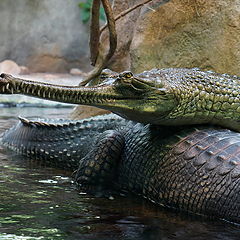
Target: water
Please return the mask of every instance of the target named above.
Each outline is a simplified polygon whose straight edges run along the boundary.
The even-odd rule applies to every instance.
[[[78,193],[71,181],[71,173],[47,167],[40,167],[35,161],[26,159],[4,149],[0,149],[0,240],[10,239],[31,240],[39,239],[60,240],[64,239],[95,240],[145,240],[192,239],[197,240],[214,239],[227,240],[240,239],[240,227],[238,226],[219,221],[192,218],[160,208],[138,197],[131,196],[125,197],[116,197],[113,200],[101,198],[96,198],[82,193]],[[14,124],[18,115],[24,116],[59,117],[67,116],[70,110],[66,108],[62,109],[26,108],[19,109],[15,108],[6,109],[0,109],[0,133]]]

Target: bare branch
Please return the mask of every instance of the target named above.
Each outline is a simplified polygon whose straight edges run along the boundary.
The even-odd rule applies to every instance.
[[[97,32],[97,36],[93,39],[99,41],[101,35],[104,30],[105,30],[107,26],[109,30],[109,50],[106,56],[100,56],[99,53],[99,42],[98,42],[96,47],[92,47],[91,50],[91,60],[93,64],[95,67],[88,75],[86,79],[82,81],[82,82],[78,85],[83,86],[85,85],[100,74],[103,68],[105,68],[107,64],[113,55],[116,49],[117,45],[117,35],[116,31],[115,22],[129,13],[146,4],[154,0],[145,0],[141,3],[137,4],[130,8],[122,12],[114,18],[111,6],[110,5],[109,0],[101,0],[105,13],[107,17],[107,24],[100,29],[96,30]],[[92,27],[93,33],[91,30],[91,35],[94,35],[94,29],[97,25],[97,24]],[[99,8],[98,10],[98,15],[99,13]],[[99,25],[99,21],[98,19],[98,23]],[[161,1],[164,2],[164,0]]]
[[[105,59],[104,60],[105,64],[104,65],[108,62],[113,55],[116,49],[117,45],[117,36],[115,22],[113,12],[111,6],[109,2],[109,0],[102,0],[102,3],[107,17],[107,21],[109,32],[109,41],[110,45],[108,54],[107,54]]]
[[[130,8],[129,8],[122,12],[118,15],[116,16],[114,20],[115,20],[115,22],[129,13],[137,9],[137,8],[142,6],[154,0],[146,0],[141,3],[137,4]],[[101,29],[100,32],[100,36],[102,32],[106,29],[107,25],[106,23]]]
[[[100,0],[93,0],[91,11],[91,16],[90,35],[90,39],[89,43],[90,49],[90,57],[91,63],[94,67],[95,66],[99,51],[99,46],[100,30],[99,32],[100,27],[99,23],[100,7]]]
[[[90,81],[101,73],[103,68],[106,67],[107,64],[113,55],[116,49],[117,45],[117,36],[114,18],[111,6],[109,2],[109,0],[102,0],[102,4],[107,18],[107,24],[109,31],[109,48],[108,53],[104,56],[100,56],[99,53],[99,40],[98,38],[98,43],[97,52],[95,52],[96,50],[94,47],[93,54],[98,53],[97,55],[97,59],[95,59],[96,64],[94,69],[89,73],[86,79],[82,81],[82,82],[78,85],[83,86],[90,82]],[[93,30],[97,26],[93,24]],[[91,31],[91,35],[95,33]],[[97,38],[91,37],[94,38],[94,42]]]

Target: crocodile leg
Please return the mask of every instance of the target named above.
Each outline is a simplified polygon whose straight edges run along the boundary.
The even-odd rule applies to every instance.
[[[95,194],[102,193],[107,189],[113,189],[113,183],[117,178],[117,166],[121,156],[124,143],[124,138],[123,134],[115,130],[107,130],[98,137],[95,142],[95,148],[88,153],[85,157],[81,159],[79,163],[79,167],[76,173],[75,180],[78,185],[82,189]]]

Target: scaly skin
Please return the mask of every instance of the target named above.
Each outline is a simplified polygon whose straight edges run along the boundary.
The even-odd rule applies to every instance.
[[[135,75],[129,72],[125,72],[117,74],[104,75],[104,81],[96,86],[90,87],[73,87],[63,86],[34,82],[12,77],[5,74],[1,74],[0,85],[0,93],[5,94],[23,94],[56,101],[95,106],[109,110],[127,119],[145,123],[149,123],[163,125],[184,125],[204,123],[210,123],[220,125],[240,132],[240,106],[239,83],[239,77],[209,72],[204,72],[197,69],[169,69],[155,69]]]
[[[99,116],[92,118],[74,121],[63,119],[55,119],[44,120],[40,119],[30,120],[19,117],[19,123],[11,128],[3,134],[3,138],[0,142],[6,147],[23,155],[39,160],[43,160],[49,165],[55,167],[73,170],[77,169],[79,164],[79,160],[85,156],[94,146],[94,140],[102,133],[107,130],[122,128],[134,124],[129,121],[112,114],[109,115]]]
[[[24,119],[14,127],[5,133],[2,140],[3,144],[33,159],[37,158],[58,167],[74,170],[78,169],[75,179],[81,188],[92,189],[109,189],[126,190],[142,196],[158,204],[168,207],[178,209],[185,212],[219,218],[240,223],[240,134],[229,130],[208,128],[169,128],[138,124],[110,116],[106,117],[71,122],[67,121],[28,120]],[[108,130],[112,128],[116,130]]]

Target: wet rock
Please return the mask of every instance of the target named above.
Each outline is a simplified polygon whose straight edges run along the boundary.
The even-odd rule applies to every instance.
[[[20,74],[21,70],[21,69],[14,61],[10,60],[4,60],[6,61],[2,61],[0,64],[0,72],[3,73],[1,72],[9,74],[16,75]]]

